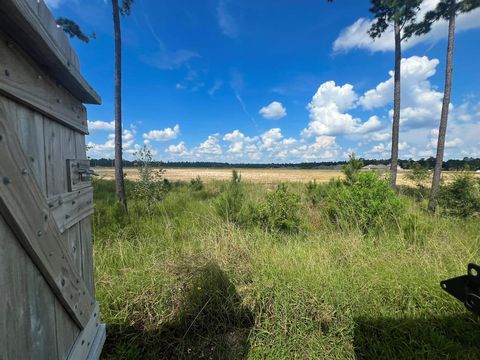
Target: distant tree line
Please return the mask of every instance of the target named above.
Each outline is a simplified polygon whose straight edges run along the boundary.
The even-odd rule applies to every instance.
[[[235,164],[224,162],[172,162],[154,161],[150,164],[155,167],[166,168],[248,168],[256,169],[269,168],[317,169],[326,169],[339,168],[347,162],[345,161],[311,162],[295,163],[235,163]],[[451,159],[443,162],[443,169],[449,171],[462,170],[466,169],[475,170],[480,170],[480,158],[472,158],[466,157],[462,159]],[[430,157],[417,160],[410,159],[406,160],[398,159],[398,165],[404,169],[410,169],[416,164],[430,170],[434,169],[436,160],[434,157]],[[102,158],[100,159],[90,159],[92,167],[114,167],[114,160]],[[391,160],[385,159],[361,159],[364,165],[389,165]],[[122,164],[126,167],[135,167],[139,165],[137,161],[124,160]]]

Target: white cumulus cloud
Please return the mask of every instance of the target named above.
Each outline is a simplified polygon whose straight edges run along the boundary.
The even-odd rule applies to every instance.
[[[259,114],[261,114],[264,118],[277,120],[287,116],[286,108],[281,103],[277,101],[274,101],[269,104],[263,107],[259,110]]]
[[[198,153],[200,154],[219,155],[223,152],[219,142],[219,139],[217,135],[210,135],[205,141],[200,144],[197,150]]]
[[[415,56],[401,60],[401,123],[410,126],[419,126],[430,123],[438,118],[441,108],[443,98],[443,94],[435,90],[429,79],[435,74],[439,61],[436,59],[430,59],[425,56],[421,57]],[[383,107],[393,102],[393,93],[394,73],[390,70],[389,77],[386,81],[380,83],[373,89],[366,91],[364,95],[359,99],[359,104],[365,109],[369,110]],[[392,111],[388,116],[392,117]]]
[[[327,81],[320,86],[308,106],[310,114],[310,122],[307,128],[303,132],[304,136],[309,136],[362,134],[370,132],[380,127],[380,119],[376,116],[371,116],[365,123],[359,119],[354,117],[346,111],[356,107],[358,96],[354,91],[352,85],[348,84],[341,86],[337,86],[334,81]]]
[[[115,127],[115,122],[113,121],[109,122],[101,121],[88,121],[88,129],[93,131],[95,130],[114,131]]]
[[[372,52],[381,51],[394,51],[394,41],[393,28],[390,26],[382,36],[374,40],[367,33],[371,26],[374,20],[363,18],[359,18],[353,24],[342,30],[340,34],[333,44],[333,50],[337,52],[346,52],[353,49],[364,49]],[[419,43],[423,42],[434,43],[443,38],[446,38],[448,25],[446,20],[440,20],[433,24],[430,33],[418,37],[414,37],[403,43],[403,49],[408,49]],[[480,27],[480,8],[467,13],[458,15],[456,23],[456,33],[467,30]],[[440,0],[424,0],[421,6],[421,9],[417,16],[418,21],[422,19],[427,11],[434,9]]]
[[[168,147],[166,151],[171,154],[182,156],[186,154],[187,154],[187,149],[183,141],[176,145],[173,145],[173,144]]]
[[[161,142],[176,139],[180,133],[180,128],[178,124],[171,128],[166,128],[162,130],[152,130],[147,133],[143,133],[143,138],[148,140]]]

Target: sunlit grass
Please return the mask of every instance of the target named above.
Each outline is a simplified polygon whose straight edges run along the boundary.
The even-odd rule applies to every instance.
[[[204,191],[192,192],[186,186],[177,186],[148,214],[141,203],[131,200],[128,218],[124,218],[115,206],[113,182],[100,181],[95,183],[95,255],[97,296],[101,304],[103,321],[107,323],[108,335],[103,357],[108,358],[156,359],[163,358],[220,358],[284,359],[351,358],[480,358],[480,322],[467,312],[462,305],[442,291],[438,285],[440,280],[465,273],[467,262],[480,260],[480,222],[476,219],[465,220],[430,216],[423,211],[423,204],[404,198],[410,214],[415,214],[421,236],[406,238],[402,230],[367,237],[357,230],[341,231],[331,224],[321,208],[312,206],[304,197],[304,184],[291,184],[290,189],[302,195],[302,219],[306,224],[298,234],[272,234],[254,226],[238,226],[224,221],[216,213],[213,204],[222,184],[216,182],[206,183]],[[245,184],[249,199],[259,202],[272,187],[267,185]]]

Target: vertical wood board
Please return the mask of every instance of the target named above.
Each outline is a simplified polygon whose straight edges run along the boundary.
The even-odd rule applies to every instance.
[[[57,357],[55,323],[54,295],[38,270],[19,243],[2,216],[0,214],[0,291],[1,295],[0,318],[0,341],[0,359],[51,359]]]

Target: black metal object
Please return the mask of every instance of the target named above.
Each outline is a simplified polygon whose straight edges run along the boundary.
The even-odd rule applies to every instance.
[[[462,302],[463,302],[467,309],[480,316],[480,265],[469,263],[467,269],[467,275],[457,277],[446,280],[440,282],[441,287],[447,292]]]

